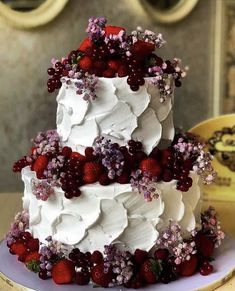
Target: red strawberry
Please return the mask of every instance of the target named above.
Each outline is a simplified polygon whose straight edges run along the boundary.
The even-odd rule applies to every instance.
[[[142,264],[148,257],[148,252],[140,249],[136,249],[134,253],[134,258],[136,263],[138,264]]]
[[[32,261],[39,261],[40,259],[41,254],[40,254],[36,251],[32,252],[31,252],[28,254],[27,255],[25,259],[25,263],[28,263]]]
[[[146,42],[141,40],[138,40],[138,41],[134,43],[133,48],[134,53],[138,55],[139,56],[145,57],[152,53],[155,49],[155,44],[150,42]]]
[[[19,256],[20,256],[27,252],[27,248],[24,243],[20,242],[16,242],[12,244],[10,248],[12,252],[13,253]]]
[[[67,284],[72,282],[75,275],[75,266],[73,262],[67,259],[62,259],[53,266],[51,273],[53,281],[57,284]]]
[[[46,156],[44,155],[40,155],[42,156],[39,156],[36,160],[33,165],[33,171],[35,171],[37,175],[37,179],[38,178],[40,179],[44,177],[43,174],[43,173],[47,166],[48,162],[48,160]]]
[[[151,158],[146,158],[148,159],[144,159],[140,164],[140,169],[144,172],[148,173],[150,176],[151,177],[155,176],[159,177],[159,176],[161,173],[161,168],[159,164],[155,159]]]
[[[151,284],[156,283],[159,276],[159,275],[161,268],[158,262],[159,261],[157,261],[153,259],[147,259],[142,265],[140,271],[143,277],[147,283]]]
[[[120,31],[123,31],[121,30],[125,31],[125,29],[121,27],[115,26],[106,26],[105,29],[105,35],[118,35]]]
[[[128,75],[128,70],[126,66],[124,65],[120,65],[118,69],[118,73],[117,71],[119,77],[124,77]]]
[[[102,172],[102,166],[99,164],[95,162],[88,162],[86,163],[85,164],[83,170],[84,175],[83,179],[85,183],[90,184],[88,183],[93,183],[99,180],[99,178]]]
[[[209,238],[205,235],[201,233],[198,233],[195,240],[196,244],[196,246],[201,255],[206,258],[210,258],[212,256],[214,249],[214,242]]]
[[[95,266],[91,269],[91,277],[93,282],[98,285],[104,287],[108,287],[109,284],[112,280],[113,275],[111,270],[109,269],[107,273],[104,273],[104,265],[105,264],[101,263]]]
[[[115,72],[119,72],[118,71],[120,65],[120,61],[118,60],[109,60],[108,63],[108,67]]]
[[[103,77],[110,78],[116,77],[115,76],[115,71],[113,69],[110,68],[106,69],[103,73]]]
[[[91,49],[92,43],[92,41],[88,38],[87,38],[83,40],[78,49],[83,52],[86,52],[90,47]]]
[[[183,276],[191,276],[196,272],[198,261],[197,256],[193,255],[192,255],[190,259],[185,261],[179,265],[180,269],[180,274]]]
[[[86,157],[83,155],[77,152],[72,152],[70,157],[73,158],[77,158],[79,161],[84,162],[86,161]]]
[[[27,250],[28,248],[30,252],[37,251],[39,250],[39,240],[37,239],[32,238],[30,239],[29,240],[26,245],[27,245]]]
[[[79,61],[79,67],[85,71],[86,71],[90,70],[92,66],[92,62],[91,58],[87,56],[83,56]]]

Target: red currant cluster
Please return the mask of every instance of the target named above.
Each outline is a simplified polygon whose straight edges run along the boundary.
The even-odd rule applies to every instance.
[[[73,198],[74,197],[78,197],[82,194],[79,188],[83,183],[82,177],[82,173],[83,163],[76,157],[70,157],[65,163],[64,167],[62,171],[60,180],[62,189],[65,193],[65,197],[69,199]]]
[[[98,251],[94,251],[92,254],[89,252],[84,252],[86,253],[81,252],[78,248],[74,248],[70,253],[69,255],[69,259],[73,262],[76,267],[80,268],[80,269],[77,273],[76,271],[75,282],[79,285],[86,285],[90,282],[91,276],[91,270],[94,265],[97,264],[101,263],[103,261],[103,257],[102,253]]]
[[[27,161],[27,157],[25,155],[24,157],[20,159],[16,162],[14,163],[13,168],[12,167],[13,172],[21,172],[22,169],[27,166],[30,165],[30,162]]]
[[[53,67],[48,68],[47,72],[50,77],[48,81],[47,82],[48,92],[51,93],[58,89],[62,86],[61,80],[60,80],[62,76],[66,76],[68,73],[66,69],[65,68],[65,64],[60,62],[56,62],[53,69]]]

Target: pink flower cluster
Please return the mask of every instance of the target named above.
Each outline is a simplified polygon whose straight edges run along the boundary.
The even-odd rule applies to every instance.
[[[112,280],[112,283],[109,284],[109,287],[112,287],[122,285],[127,283],[131,278],[133,274],[133,264],[131,260],[131,255],[130,253],[126,251],[122,251],[113,245],[108,245],[104,246],[104,267],[106,272],[110,268],[112,268],[113,273],[117,275],[115,279]]]
[[[215,247],[219,247],[220,246],[222,241],[225,237],[225,233],[221,230],[220,222],[217,218],[217,214],[214,208],[210,206],[207,210],[202,213],[201,217],[203,230],[206,234],[212,238],[215,243]]]
[[[54,194],[54,190],[52,186],[46,181],[48,180],[42,180],[32,179],[31,183],[32,185],[32,192],[36,197],[39,200],[46,201],[50,196]]]
[[[23,210],[22,212],[18,212],[15,217],[14,221],[11,225],[10,229],[7,235],[6,236],[7,243],[9,246],[15,242],[15,239],[19,237],[21,233],[23,233],[29,226],[29,214],[27,210]]]
[[[44,155],[48,153],[55,154],[61,149],[60,141],[59,136],[56,130],[48,130],[45,132],[39,132],[35,139],[32,140],[34,144],[35,148],[35,149],[33,152],[33,154],[40,155]]]
[[[172,255],[174,255],[175,259],[175,264],[179,265],[180,264],[185,261],[190,259],[191,255],[196,254],[196,245],[194,241],[184,241],[179,224],[176,222],[170,221],[168,228],[161,233],[157,243],[160,247],[167,248]]]
[[[145,200],[148,202],[152,201],[153,199],[157,199],[161,193],[161,190],[156,187],[156,183],[157,181],[156,177],[154,177],[150,178],[148,174],[146,172],[144,173],[139,169],[134,172],[132,172],[131,177],[132,177],[130,181],[133,191],[137,191],[141,194],[143,194]]]
[[[187,135],[189,136],[183,136],[178,139],[176,145],[175,143],[174,148],[182,154],[183,154],[185,160],[187,159],[196,157],[196,158],[193,164],[193,169],[201,178],[203,183],[206,184],[211,184],[214,180],[216,176],[216,173],[212,166],[211,162],[213,159],[213,157],[209,152],[205,151],[205,145],[199,142],[195,137],[191,136]]]
[[[150,42],[155,44],[156,48],[161,48],[166,42],[163,38],[161,33],[157,34],[149,30],[143,30],[142,27],[138,26],[136,30],[132,32],[132,40],[134,44],[137,40],[142,40],[146,42]]]

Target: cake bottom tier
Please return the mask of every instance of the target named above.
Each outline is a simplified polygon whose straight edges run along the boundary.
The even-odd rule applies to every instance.
[[[22,171],[22,176],[25,186],[23,201],[23,208],[29,212],[29,229],[33,236],[44,242],[48,236],[52,236],[52,239],[62,243],[67,246],[78,247],[82,252],[98,250],[102,251],[105,245],[116,244],[132,252],[138,248],[147,251],[151,250],[157,242],[160,233],[166,229],[171,221],[178,223],[184,236],[187,237],[191,231],[200,226],[201,196],[199,184],[199,176],[193,172],[189,173],[193,181],[192,187],[186,192],[182,192],[176,189],[176,181],[156,183],[156,187],[161,190],[158,198],[154,199],[150,202],[146,202],[141,194],[133,191],[130,184],[122,184],[114,183],[107,186],[102,186],[98,183],[87,185],[81,187],[81,196],[70,199],[65,199],[63,190],[59,187],[54,187],[54,195],[51,195],[47,201],[38,200],[33,193],[32,185],[32,181],[37,180],[36,173],[30,170],[30,167],[25,167]]]

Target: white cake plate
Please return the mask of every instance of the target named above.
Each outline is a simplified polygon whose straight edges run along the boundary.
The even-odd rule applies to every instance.
[[[218,250],[215,256],[216,260],[213,264],[215,271],[208,276],[203,276],[199,274],[196,274],[190,277],[185,277],[165,285],[161,283],[153,285],[143,288],[143,290],[150,291],[156,290],[161,291],[167,291],[171,290],[178,291],[193,291],[191,290],[200,291],[206,291],[213,290],[223,284],[235,274],[235,240],[228,238],[226,238],[222,245]],[[94,290],[92,285],[87,286],[69,285],[57,285],[50,279],[45,281],[38,278],[37,275],[32,272],[27,270],[23,263],[19,262],[16,257],[10,254],[4,240],[0,244],[0,290],[5,291],[21,291],[25,290],[48,291],[75,291],[79,290],[86,291]],[[116,287],[109,290],[124,290],[125,288]],[[6,284],[7,287],[1,289],[1,281]],[[97,289],[101,291],[101,288]]]

